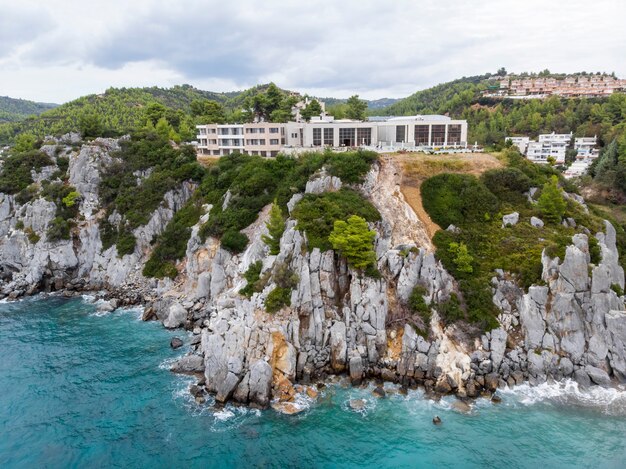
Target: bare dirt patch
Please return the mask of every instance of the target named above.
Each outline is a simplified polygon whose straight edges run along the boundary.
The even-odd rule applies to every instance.
[[[216,164],[219,160],[220,157],[216,156],[211,156],[207,155],[197,154],[197,161],[202,165],[207,167]]]
[[[402,170],[402,176],[400,187],[402,193],[408,203],[425,226],[428,235],[431,239],[437,230],[441,228],[431,220],[427,213],[423,208],[420,189],[422,182],[431,177],[443,173],[456,173],[471,174],[477,176],[488,170],[503,167],[502,162],[494,155],[485,153],[443,154],[433,155],[418,153],[396,154],[384,155],[399,164]]]

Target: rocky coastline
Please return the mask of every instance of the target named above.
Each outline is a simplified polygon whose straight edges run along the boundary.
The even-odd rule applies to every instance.
[[[192,392],[200,402],[204,393],[214,394],[217,403],[235,402],[265,408],[274,403],[282,411],[299,393],[315,394],[316,385],[335,375],[348,376],[354,386],[369,380],[391,381],[405,388],[423,387],[433,395],[455,394],[461,398],[475,398],[503,387],[571,378],[583,386],[610,386],[626,381],[626,309],[623,296],[624,272],[619,264],[615,228],[606,221],[603,232],[575,234],[562,259],[543,256],[542,284],[522,290],[507,272],[497,272],[492,281],[494,303],[498,306],[500,327],[484,333],[466,324],[444,324],[435,312],[422,330],[410,321],[406,304],[415,285],[424,286],[426,303],[444,301],[457,291],[456,283],[433,254],[434,250],[424,226],[400,193],[400,170],[390,161],[376,162],[358,189],[378,208],[383,220],[371,226],[376,230],[376,256],[381,278],[363,277],[332,251],[308,250],[306,235],[295,229],[296,221],[288,218],[278,254],[271,256],[261,236],[267,233],[268,206],[259,214],[258,220],[245,230],[251,242],[244,252],[235,256],[220,246],[219,239],[199,237],[200,225],[206,221],[210,207],[192,230],[185,257],[177,266],[179,274],[175,280],[145,278],[141,271],[151,252],[151,242],[192,195],[195,185],[186,183],[168,193],[147,224],[133,231],[138,243],[133,253],[118,257],[115,246],[103,250],[98,227],[103,215],[99,208],[98,186],[102,169],[113,162],[118,140],[100,139],[78,146],[62,139],[41,149],[55,161],[60,144],[69,160],[69,179],[81,195],[80,211],[82,218],[69,240],[49,242],[43,233],[54,218],[55,204],[39,197],[22,205],[13,196],[0,194],[0,296],[10,299],[56,290],[67,296],[99,291],[105,301],[99,307],[112,310],[119,306],[144,306],[144,320],[159,320],[166,328],[189,330],[189,353],[173,365],[173,371],[200,376]],[[289,306],[272,315],[265,311],[264,301],[275,286],[274,274],[280,266],[287,266],[298,278]],[[243,274],[258,260],[268,280],[262,290],[247,298],[238,293],[247,284]],[[322,171],[308,182],[305,193],[321,193],[341,189],[342,181]],[[601,251],[601,262],[592,265],[588,241],[594,236]],[[33,175],[38,182],[54,174],[55,165]],[[24,227],[42,235],[34,244]],[[297,193],[288,204],[290,212],[303,195]]]

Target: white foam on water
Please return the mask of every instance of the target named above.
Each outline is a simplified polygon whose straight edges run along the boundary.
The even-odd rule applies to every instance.
[[[545,404],[559,405],[586,408],[600,411],[605,414],[626,416],[626,391],[622,388],[605,388],[598,386],[592,386],[588,388],[580,388],[577,382],[568,379],[560,382],[545,383],[535,386],[525,384],[511,388],[502,389],[497,392],[507,398],[507,402],[511,400],[525,406],[530,406],[544,403]]]

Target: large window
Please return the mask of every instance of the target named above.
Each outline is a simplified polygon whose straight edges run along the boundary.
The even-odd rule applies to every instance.
[[[322,133],[322,129],[320,128],[313,128],[313,146],[321,146],[322,144],[322,136],[321,138]]]
[[[396,126],[396,136],[395,141],[398,143],[407,141],[406,140],[405,129],[405,125],[398,125],[400,126]]]
[[[432,125],[432,141],[433,145],[443,145],[445,141],[445,125]]]
[[[415,142],[417,146],[424,145],[429,145],[429,125],[415,125]]]
[[[270,145],[278,145],[279,143],[279,139],[270,139]]]
[[[339,141],[340,145],[344,146],[348,146],[350,147],[355,146],[355,128],[339,128]]]
[[[332,128],[325,128],[323,133],[324,137],[324,145],[327,146],[334,146],[334,129]]]
[[[449,125],[448,126],[448,137],[447,142],[450,146],[455,144],[457,145],[461,143],[461,125],[459,124],[451,124]]]
[[[357,131],[357,144],[360,145],[371,145],[371,128],[358,128]]]
[[[279,128],[275,128],[273,127],[269,129],[269,132],[272,133],[279,133]]]

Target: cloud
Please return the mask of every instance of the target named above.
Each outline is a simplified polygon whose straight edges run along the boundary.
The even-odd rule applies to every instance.
[[[49,0],[35,10],[28,0],[16,7],[7,0],[0,0],[3,20],[16,34],[0,33],[0,69],[0,82],[6,86],[5,95],[23,84],[14,81],[25,71],[39,69],[44,76],[52,70],[67,83],[67,88],[100,90],[99,73],[113,83],[166,86],[174,79],[219,91],[245,87],[272,80],[282,87],[329,96],[344,96],[356,92],[365,97],[402,96],[442,81],[496,70],[501,66],[518,71],[549,69],[557,71],[604,70],[626,75],[626,62],[622,60],[626,32],[620,23],[626,12],[626,4],[609,0],[526,0],[478,0],[468,1],[397,0],[393,2],[346,0],[340,2],[256,1],[191,0],[175,2],[162,0],[106,1]],[[45,91],[40,87],[47,100],[63,100],[78,96],[73,92]],[[36,80],[26,80],[36,88]]]

